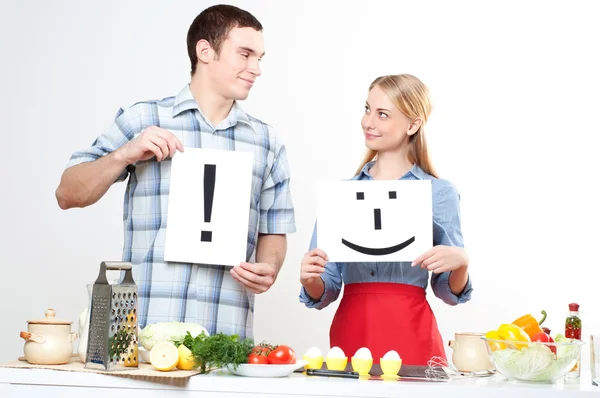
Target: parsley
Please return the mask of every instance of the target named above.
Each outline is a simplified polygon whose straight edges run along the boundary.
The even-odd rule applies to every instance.
[[[220,333],[210,336],[201,333],[197,336],[193,338],[188,331],[183,340],[178,341],[174,341],[176,346],[183,344],[191,351],[195,361],[199,366],[200,373],[206,373],[215,368],[221,368],[231,364],[236,369],[240,364],[247,363],[249,354],[251,353],[254,346],[253,340],[249,339],[245,339],[241,340],[238,335],[227,335]]]

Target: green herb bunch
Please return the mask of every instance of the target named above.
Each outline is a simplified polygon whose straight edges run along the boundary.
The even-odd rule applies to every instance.
[[[197,336],[193,338],[188,331],[183,340],[172,342],[177,346],[183,344],[191,351],[195,361],[199,366],[200,373],[207,373],[212,369],[224,367],[231,364],[236,370],[240,364],[247,363],[249,354],[251,353],[254,346],[253,340],[249,339],[240,339],[238,335],[227,335],[220,333],[210,336],[201,333]]]
[[[116,332],[114,336],[108,340],[108,351],[110,359],[118,360],[123,353],[127,352],[128,348],[130,344],[134,338],[133,334],[128,332],[125,328],[123,328]]]

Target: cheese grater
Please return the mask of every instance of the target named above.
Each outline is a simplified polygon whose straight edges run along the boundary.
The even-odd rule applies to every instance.
[[[100,271],[97,279],[93,285],[92,292],[90,318],[85,368],[109,371],[124,370],[138,367],[137,305],[137,287],[133,279],[131,262],[101,262]],[[122,282],[109,284],[106,274],[106,270],[119,270],[124,271]]]

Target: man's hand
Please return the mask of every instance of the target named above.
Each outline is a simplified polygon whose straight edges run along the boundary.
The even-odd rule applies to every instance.
[[[178,149],[182,153],[184,148],[180,140],[171,132],[155,126],[151,126],[142,131],[137,137],[121,147],[116,151],[116,155],[123,159],[126,164],[132,164],[140,160],[148,160],[155,156],[158,163],[168,157],[173,157]]]
[[[264,293],[273,285],[277,277],[276,266],[266,263],[251,263],[243,262],[239,265],[234,267],[230,270],[230,273],[234,279],[256,294]]]

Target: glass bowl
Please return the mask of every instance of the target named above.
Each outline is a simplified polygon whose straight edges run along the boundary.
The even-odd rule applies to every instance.
[[[482,337],[486,344],[488,354],[497,371],[510,380],[517,380],[531,382],[551,383],[560,379],[578,364],[583,342],[578,340],[555,342],[529,342],[497,340]]]

